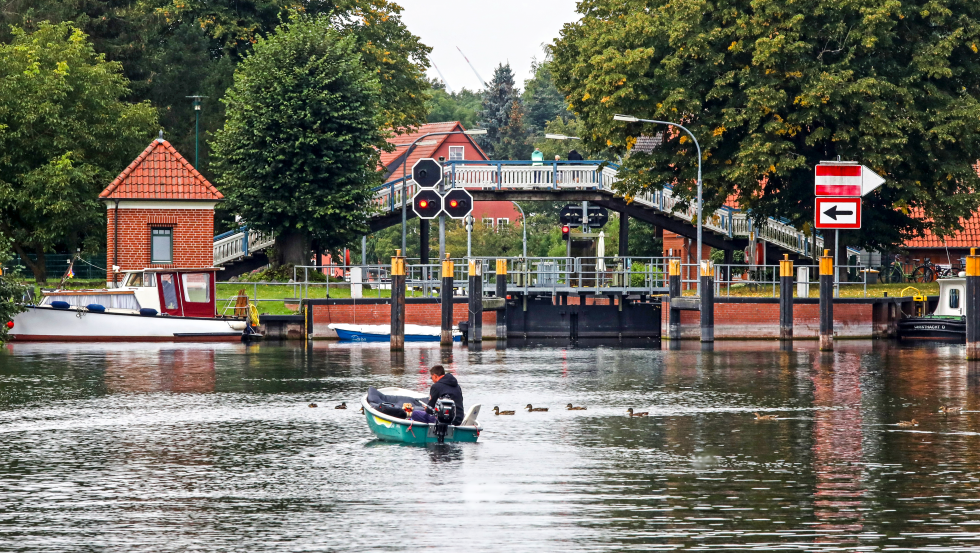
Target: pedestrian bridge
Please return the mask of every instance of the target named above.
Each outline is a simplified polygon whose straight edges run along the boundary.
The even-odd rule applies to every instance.
[[[693,203],[682,208],[682,199],[672,193],[672,186],[643,192],[628,203],[615,193],[619,166],[599,161],[551,162],[535,164],[530,161],[467,161],[448,161],[444,166],[446,187],[464,188],[471,192],[475,201],[510,200],[588,201],[648,222],[672,232],[692,238],[696,237],[697,206]],[[786,252],[808,257],[823,249],[823,239],[817,236],[815,246],[812,238],[783,221],[772,218],[755,222],[744,212],[726,206],[703,214],[703,241],[708,246],[729,250],[742,245],[754,231],[756,237]],[[373,203],[375,213],[369,224],[375,230],[400,222],[403,193],[408,207],[407,218],[414,217],[410,200],[419,189],[410,177],[405,184],[399,179],[376,188]]]

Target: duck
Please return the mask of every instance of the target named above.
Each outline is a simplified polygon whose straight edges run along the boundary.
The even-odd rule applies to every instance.
[[[582,406],[576,407],[575,405],[574,407],[572,403],[570,403],[566,405],[566,410],[587,410],[587,407]]]
[[[315,403],[311,403],[307,406],[309,407],[312,408],[316,408],[319,406]]]
[[[778,417],[775,415],[762,415],[758,412],[754,412],[755,418],[756,420],[760,420],[771,421],[778,420]]]
[[[919,422],[914,418],[909,421],[899,421],[896,426],[903,427],[911,427],[918,426]]]
[[[494,406],[493,411],[495,415],[514,415],[515,411],[514,410],[510,410],[500,411],[498,406]]]
[[[364,410],[363,405],[361,408],[360,406],[359,413],[363,414],[364,412]]]
[[[635,413],[633,408],[628,408],[628,413],[629,417],[645,417],[649,415],[649,412],[639,412]]]
[[[962,407],[953,407],[946,405],[942,405],[939,410],[941,412],[944,414],[956,413],[961,411]]]
[[[526,409],[530,412],[546,412],[550,409],[548,408],[533,408],[531,404],[529,404],[524,408]]]
[[[339,405],[335,406],[335,409],[347,409],[346,402],[343,402]]]

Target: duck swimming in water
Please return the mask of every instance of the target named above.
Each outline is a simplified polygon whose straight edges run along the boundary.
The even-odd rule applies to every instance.
[[[756,421],[757,420],[761,420],[770,421],[778,420],[778,417],[775,415],[761,415],[760,413],[756,412],[754,413]]]
[[[515,411],[514,410],[510,410],[500,411],[498,406],[494,406],[493,411],[495,415],[514,415]]]
[[[896,426],[903,427],[911,427],[918,426],[919,422],[915,419],[911,419],[910,421],[899,421]]]
[[[587,408],[583,406],[575,407],[572,403],[568,403],[566,407],[566,410],[587,410]]]
[[[308,407],[313,408],[315,408],[319,406],[315,403],[310,403],[308,406]]]
[[[946,414],[957,413],[961,411],[961,407],[953,407],[946,405],[942,405],[939,410],[941,413]]]
[[[629,417],[646,417],[650,414],[647,412],[634,412],[633,408],[628,408],[628,413]]]
[[[346,402],[343,402],[339,405],[335,406],[335,409],[347,409]]]
[[[546,412],[550,409],[548,408],[533,408],[531,404],[529,404],[524,408],[526,409],[530,412]]]

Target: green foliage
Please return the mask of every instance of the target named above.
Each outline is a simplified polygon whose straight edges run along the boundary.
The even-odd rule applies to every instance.
[[[427,122],[436,122],[460,121],[465,129],[475,128],[482,101],[482,95],[464,88],[451,94],[446,91],[445,86],[440,82],[433,80],[426,106],[428,111]]]
[[[531,133],[555,132],[550,130],[545,131],[547,123],[556,119],[569,120],[573,116],[567,109],[567,105],[564,97],[554,85],[552,70],[553,65],[549,58],[542,62],[532,61],[532,67],[533,77],[525,82],[525,89],[523,93],[523,101],[527,111],[527,125]]]
[[[26,289],[18,283],[14,275],[4,271],[0,276],[0,344],[5,341],[8,333],[7,322],[12,320],[17,313],[25,310],[19,303]],[[0,234],[0,268],[10,260],[10,240]]]
[[[373,186],[381,184],[382,176],[377,170],[379,149],[386,145],[380,129],[383,119],[377,108],[380,98],[378,81],[362,63],[355,38],[341,35],[326,17],[296,16],[267,38],[257,40],[253,52],[238,66],[234,84],[224,99],[229,117],[213,144],[218,180],[231,206],[252,226],[277,233],[277,250],[286,252],[280,262],[302,264],[309,251],[309,239],[315,239],[324,250],[352,243],[363,232]]]
[[[120,64],[108,61],[95,52],[84,33],[70,25],[41,23],[32,34],[16,28],[12,30],[12,43],[0,45],[0,154],[0,231],[12,240],[12,246],[33,272],[38,283],[47,282],[44,253],[56,249],[101,249],[105,230],[104,207],[98,200],[98,194],[149,142],[157,126],[156,112],[148,103],[132,104],[122,100],[129,92]],[[38,254],[37,261],[29,261],[27,252]]]
[[[327,282],[327,276],[321,272],[309,269],[295,269],[295,265],[289,264],[284,264],[277,267],[271,267],[264,270],[257,271],[243,275],[239,280],[241,282],[288,282],[294,279],[295,272],[297,282],[303,282],[305,277],[308,282]]]
[[[530,143],[528,132],[524,122],[524,108],[519,99],[515,98],[510,106],[507,124],[499,130],[499,141],[495,149],[497,159],[508,159],[512,160],[529,159],[533,148]]]
[[[481,146],[491,159],[500,159],[497,149],[503,137],[502,135],[503,129],[511,123],[511,112],[515,101],[519,101],[519,94],[515,87],[514,77],[509,64],[500,64],[495,70],[493,77],[483,97],[482,109],[479,115],[481,127],[487,129],[487,134],[479,138]]]
[[[627,155],[638,135],[658,131],[649,125],[613,122],[615,112],[685,123],[699,139],[703,152],[705,193],[710,206],[718,206],[731,194],[756,216],[785,216],[799,227],[813,219],[813,167],[818,161],[841,158],[861,161],[889,179],[887,185],[865,199],[864,229],[848,233],[848,242],[869,247],[889,247],[930,225],[939,233],[949,232],[977,208],[980,182],[973,166],[980,157],[980,3],[957,0],[888,0],[880,2],[715,0],[588,0],[579,4],[582,19],[566,26],[553,48],[555,81],[585,125],[585,138],[594,150],[609,146],[614,154]],[[692,198],[697,168],[696,151],[689,137],[675,128],[661,148],[627,158],[620,191],[626,196],[676,181],[675,191]],[[920,208],[925,218],[915,219],[907,208]]]

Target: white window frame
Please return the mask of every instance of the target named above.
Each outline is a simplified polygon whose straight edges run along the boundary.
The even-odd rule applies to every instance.
[[[465,147],[460,145],[461,146],[454,146],[450,145],[449,148],[449,153],[448,160],[452,161],[465,160]],[[458,158],[454,153],[458,152]]]
[[[499,228],[503,225],[509,225],[510,223],[510,219],[508,218],[498,218],[496,221],[497,228]]]
[[[483,217],[482,219],[483,227],[489,229],[495,228],[494,227],[494,219],[489,217]]]

